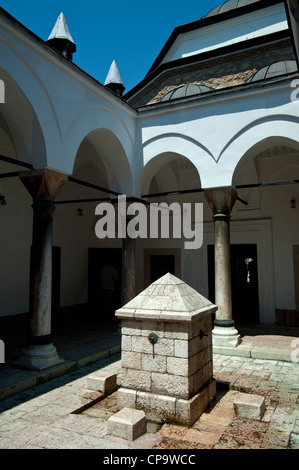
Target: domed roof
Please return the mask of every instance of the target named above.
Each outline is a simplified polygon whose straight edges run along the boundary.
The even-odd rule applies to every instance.
[[[205,18],[213,16],[232,10],[245,6],[246,6],[257,2],[261,0],[228,0],[219,6],[214,8],[203,17]]]
[[[162,97],[160,101],[167,101],[180,98],[201,94],[211,91],[213,91],[213,89],[202,85],[194,84],[190,84],[186,85],[180,86],[172,90]]]
[[[267,79],[278,76],[285,75],[296,72],[297,70],[297,65],[296,60],[288,60],[276,62],[261,69],[257,72],[251,77],[247,81],[247,83]]]

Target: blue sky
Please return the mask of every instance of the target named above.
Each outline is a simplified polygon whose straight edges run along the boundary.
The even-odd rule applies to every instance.
[[[53,0],[49,2],[16,0],[2,0],[0,5],[21,23],[45,41],[50,34],[60,12],[64,13],[72,36],[77,46],[77,51],[74,55],[73,62],[103,84],[112,62],[116,60],[123,81],[127,92],[143,79],[175,27],[187,23],[198,20],[210,10],[223,2],[219,0],[189,0],[185,3],[177,0],[151,0],[145,3],[135,0],[129,0],[125,2],[120,0],[102,1]]]

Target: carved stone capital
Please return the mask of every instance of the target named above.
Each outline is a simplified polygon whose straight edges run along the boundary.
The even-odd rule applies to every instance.
[[[233,208],[237,198],[238,194],[234,188],[230,187],[223,188],[219,188],[207,189],[204,191],[205,196],[214,215],[218,214],[222,214],[229,215]]]
[[[21,172],[18,176],[34,200],[39,200],[54,201],[56,197],[60,190],[68,180],[68,175],[64,173],[45,167],[45,168],[28,171]]]

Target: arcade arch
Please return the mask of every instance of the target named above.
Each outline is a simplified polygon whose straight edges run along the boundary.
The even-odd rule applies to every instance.
[[[32,167],[40,168],[46,165],[46,149],[44,137],[37,115],[31,103],[14,79],[2,67],[0,70],[2,79],[5,84],[4,102],[0,106],[0,171],[1,175],[0,184],[1,205],[0,218],[2,229],[0,244],[1,267],[0,278],[1,285],[8,286],[1,290],[0,297],[2,315],[22,314],[28,311],[29,299],[28,279],[30,270],[30,247],[32,240],[32,198],[18,177],[18,172],[27,170]],[[11,260],[16,260],[21,269],[16,269],[16,264]],[[18,292],[17,297],[14,292]]]
[[[109,254],[111,263],[116,262],[119,275],[119,283],[121,276],[121,255],[122,241],[118,239],[97,239],[95,232],[95,227],[97,220],[95,209],[100,202],[106,202],[111,200],[131,186],[131,174],[129,164],[123,148],[116,136],[110,131],[106,129],[98,129],[89,133],[81,142],[74,162],[72,176],[75,180],[68,180],[60,192],[56,202],[56,208],[54,216],[54,245],[61,247],[61,307],[66,310],[88,311],[95,306],[90,306],[91,298],[95,298],[99,291],[99,279],[100,267],[103,262],[103,257]],[[95,303],[99,304],[99,297]]]
[[[298,280],[297,252],[299,243],[298,232],[298,217],[296,211],[296,201],[299,197],[299,187],[297,183],[289,184],[298,178],[299,171],[299,149],[298,142],[292,139],[273,136],[258,142],[247,151],[236,166],[232,179],[232,184],[237,190],[240,197],[247,202],[247,206],[236,204],[232,214],[231,233],[231,244],[241,244],[256,245],[257,276],[260,317],[260,323],[278,323],[282,314],[294,316],[298,305]]]
[[[159,204],[164,203],[169,206],[174,203],[178,206],[176,210],[184,203],[204,202],[204,197],[201,191],[201,183],[198,171],[192,162],[182,154],[171,152],[163,152],[150,160],[144,167],[140,173],[137,182],[138,189],[146,201],[151,204]],[[138,240],[136,246],[139,256],[136,257],[137,261],[137,269],[140,274],[137,278],[137,290],[141,290],[157,278],[168,272],[170,272],[194,285],[194,279],[191,280],[192,271],[187,268],[187,256],[184,249],[184,236],[182,231],[182,238],[171,238],[164,239],[160,237],[157,239]],[[166,216],[170,225],[174,218],[174,213],[171,213],[169,219],[167,213]]]

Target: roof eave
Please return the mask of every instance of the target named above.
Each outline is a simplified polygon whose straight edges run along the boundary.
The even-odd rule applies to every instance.
[[[239,43],[204,52],[179,59],[163,63],[146,75],[143,80],[125,94],[124,97],[127,101],[140,91],[161,74],[169,70],[199,62],[235,53],[241,50],[247,50],[259,46],[261,43],[261,39],[264,39],[263,43],[268,44],[272,42],[284,39],[291,38],[291,34],[290,30],[284,30],[272,34],[262,38],[258,37],[253,39],[243,41]]]
[[[208,17],[204,17],[200,19],[193,22],[182,25],[175,28],[159,54],[151,67],[148,72],[146,76],[150,74],[158,67],[165,56],[172,46],[179,35],[188,32],[207,26],[214,24],[249,13],[253,12],[257,10],[266,8],[273,5],[280,3],[284,3],[284,0],[262,0],[259,2],[255,3],[224,12],[214,16]]]

